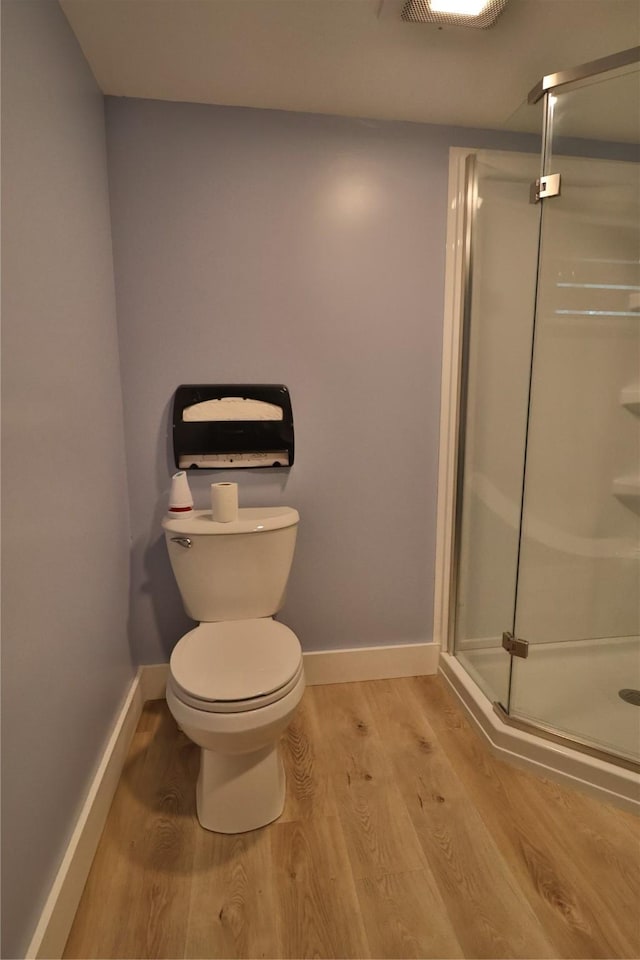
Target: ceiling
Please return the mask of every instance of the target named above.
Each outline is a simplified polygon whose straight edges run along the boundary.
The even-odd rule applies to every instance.
[[[640,5],[637,0],[511,0],[493,28],[482,30],[401,22],[402,0],[59,0],[103,92],[109,95],[230,105],[495,128],[507,126],[533,86],[544,76],[640,43]]]

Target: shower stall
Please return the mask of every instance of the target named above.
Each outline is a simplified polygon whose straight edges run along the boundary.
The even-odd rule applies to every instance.
[[[459,150],[453,168],[448,259],[448,310],[453,319],[444,351],[450,365],[443,399],[450,416],[443,421],[439,542],[442,577],[436,597],[445,673],[487,734],[502,749],[555,775],[589,783],[627,805],[639,799],[640,717],[640,47],[543,79],[510,125],[531,130],[531,117],[541,116],[541,155]]]

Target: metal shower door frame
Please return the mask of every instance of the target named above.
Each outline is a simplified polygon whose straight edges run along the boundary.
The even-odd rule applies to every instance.
[[[448,651],[455,653],[456,608],[459,580],[465,451],[466,447],[466,407],[468,396],[469,364],[469,332],[471,320],[473,280],[473,242],[478,193],[476,155],[471,153],[465,160],[465,174],[462,267],[463,267],[460,353],[458,395],[458,411],[451,574],[449,587],[448,632]],[[577,89],[614,70],[623,75],[640,63],[640,45],[568,70],[545,76],[529,93],[528,102],[534,104],[544,97],[543,127],[540,166],[540,180],[549,177],[553,128],[554,91],[561,87],[565,90]],[[562,733],[550,726],[521,719],[510,715],[514,657],[512,652],[510,658],[507,703],[493,702],[494,710],[503,722],[520,730],[636,772],[640,772],[640,764],[595,747],[577,737]],[[539,296],[539,282],[545,199],[544,195],[534,200],[541,203],[536,274],[536,284],[528,390],[528,401],[519,520],[518,549],[512,632],[514,636],[518,602],[518,584],[520,567],[527,472],[528,437]]]

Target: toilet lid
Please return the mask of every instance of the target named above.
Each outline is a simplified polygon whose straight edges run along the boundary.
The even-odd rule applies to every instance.
[[[188,697],[205,702],[227,703],[250,700],[271,695],[288,685],[300,673],[302,659],[300,643],[292,630],[270,618],[201,624],[181,638],[171,655],[170,670],[173,681]]]

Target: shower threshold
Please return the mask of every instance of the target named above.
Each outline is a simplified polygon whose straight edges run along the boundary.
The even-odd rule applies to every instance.
[[[495,712],[502,722],[517,729],[539,736],[552,742],[572,748],[596,758],[640,774],[640,763],[630,758],[610,753],[577,736],[563,735],[549,725],[539,721],[532,722],[520,717],[509,714],[499,702],[494,702],[493,707]]]
[[[510,703],[506,702],[509,662],[504,651],[495,646],[459,651],[459,657],[463,665],[490,698],[508,707],[509,721],[513,718],[602,753],[616,763],[619,758],[636,763],[640,760],[640,717],[630,704],[619,697],[619,689],[640,687],[640,637],[629,636],[537,643],[530,643],[527,661],[514,660],[511,682]]]
[[[542,730],[538,723],[509,717],[505,723],[506,712],[503,708],[499,717],[493,704],[455,656],[448,653],[440,653],[440,670],[466,709],[473,726],[485,737],[494,753],[502,759],[550,780],[574,787],[625,809],[640,813],[640,779],[636,763],[624,758],[624,765],[613,762],[613,758],[603,750],[588,745],[588,751],[574,737],[561,735],[551,729]],[[628,710],[637,723],[637,711],[619,701]]]

